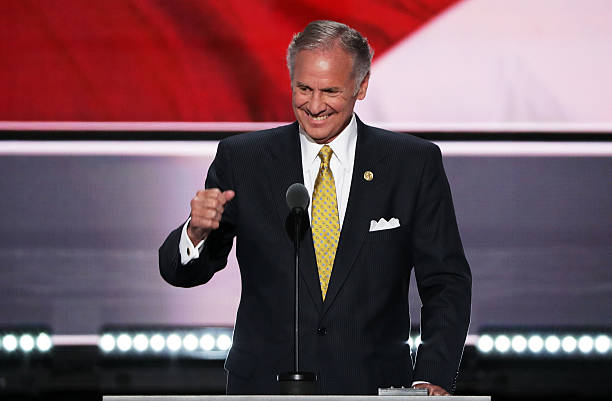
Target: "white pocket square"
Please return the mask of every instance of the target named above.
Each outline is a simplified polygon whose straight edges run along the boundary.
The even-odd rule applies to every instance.
[[[370,227],[369,231],[371,232],[375,231],[386,230],[396,228],[400,226],[400,221],[396,218],[392,218],[388,221],[383,218],[381,218],[377,221],[372,219],[370,223]]]

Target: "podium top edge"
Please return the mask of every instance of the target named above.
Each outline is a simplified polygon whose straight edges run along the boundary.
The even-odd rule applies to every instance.
[[[295,401],[450,401],[491,401],[491,396],[388,396],[370,395],[372,396],[338,395],[291,396],[289,395],[243,395],[239,396],[209,395],[171,396],[173,395],[155,396],[132,396],[111,395],[103,397],[103,401],[273,401],[288,400]]]

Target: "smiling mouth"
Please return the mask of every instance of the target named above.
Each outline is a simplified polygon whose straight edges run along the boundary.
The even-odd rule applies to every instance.
[[[321,116],[317,117],[311,116],[312,119],[316,121],[322,121],[328,118],[330,116],[328,115],[323,115],[325,116]]]
[[[309,118],[315,121],[323,121],[325,120],[333,114],[327,114],[316,116],[315,116],[306,110],[304,110],[304,111]]]

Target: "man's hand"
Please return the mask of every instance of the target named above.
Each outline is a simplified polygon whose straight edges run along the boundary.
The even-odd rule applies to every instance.
[[[426,389],[427,389],[429,397],[430,396],[450,396],[450,394],[443,388],[439,386],[432,384],[424,383],[414,384],[413,388]]]
[[[211,231],[218,228],[226,203],[235,197],[235,191],[229,190],[222,192],[216,188],[198,191],[190,203],[191,207],[191,220],[187,229],[187,233],[192,243],[197,244],[208,236]]]

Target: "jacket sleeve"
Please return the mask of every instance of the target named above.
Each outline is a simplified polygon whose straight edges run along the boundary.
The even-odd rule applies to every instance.
[[[226,267],[228,255],[231,249],[236,230],[236,209],[235,205],[236,197],[226,205],[226,206],[218,229],[212,231],[206,240],[199,258],[192,260],[185,265],[181,264],[179,245],[183,224],[169,234],[159,250],[159,267],[161,275],[169,284],[180,287],[192,287],[208,282],[216,272]],[[233,181],[230,150],[224,141],[220,141],[215,158],[209,169],[205,184],[205,188],[218,188],[222,191],[235,189]]]
[[[435,144],[431,149],[423,169],[416,206],[413,233],[414,266],[417,285],[422,304],[421,315],[421,344],[418,349],[413,380],[424,380],[453,392],[470,319],[471,299],[471,272],[464,253],[458,229],[449,185],[444,171],[440,150]]]

